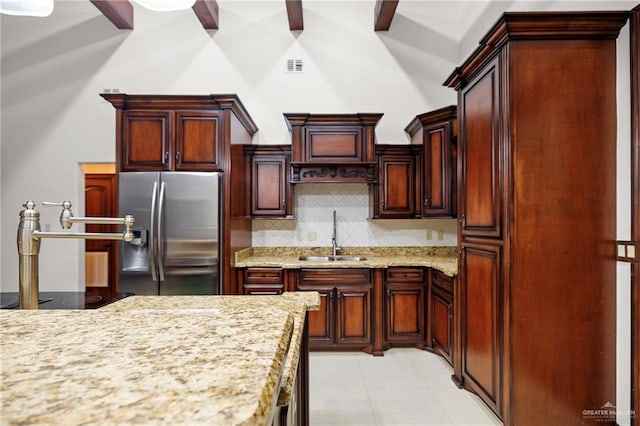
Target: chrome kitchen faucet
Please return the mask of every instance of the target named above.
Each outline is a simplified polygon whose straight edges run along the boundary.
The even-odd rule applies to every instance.
[[[55,206],[61,206],[63,209],[60,215],[60,224],[63,229],[70,229],[73,223],[126,225],[123,233],[49,232],[40,232],[40,214],[35,208],[36,204],[33,200],[29,200],[22,205],[25,209],[20,212],[20,220],[17,235],[17,243],[19,258],[19,297],[20,309],[38,309],[39,283],[39,271],[38,264],[41,238],[61,238],[84,239],[115,240],[131,241],[134,237],[132,229],[135,222],[134,216],[127,215],[123,218],[89,217],[74,217],[71,211],[71,201],[64,201],[60,203],[43,202],[44,207]]]
[[[337,252],[343,250],[337,244],[337,229],[336,214],[336,210],[334,210],[333,213],[333,223],[332,244],[332,256],[336,258]]]

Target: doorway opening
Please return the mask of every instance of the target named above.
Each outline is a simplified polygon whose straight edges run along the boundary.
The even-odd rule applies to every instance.
[[[84,254],[85,258],[85,278],[86,294],[107,297],[117,292],[117,241],[111,240],[85,240]],[[117,217],[117,178],[115,164],[111,163],[94,163],[90,164],[83,164],[85,216],[92,217]],[[85,232],[119,232],[117,225],[86,224]]]

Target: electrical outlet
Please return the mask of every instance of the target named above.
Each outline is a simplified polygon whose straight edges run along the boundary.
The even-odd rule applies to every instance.
[[[295,235],[296,239],[296,241],[302,241],[303,239],[303,235],[302,231],[296,231]]]
[[[426,239],[428,240],[432,240],[433,238],[433,234],[432,230],[426,230]]]
[[[317,239],[317,232],[315,231],[309,231],[307,235],[307,240],[310,241],[316,241]]]
[[[437,239],[439,240],[443,240],[444,238],[444,231],[440,229],[439,231],[438,229],[437,235]]]

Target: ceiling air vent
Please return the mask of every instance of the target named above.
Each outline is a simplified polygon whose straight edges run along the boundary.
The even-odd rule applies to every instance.
[[[286,68],[286,72],[289,73],[302,73],[303,71],[303,60],[301,59],[287,59]]]

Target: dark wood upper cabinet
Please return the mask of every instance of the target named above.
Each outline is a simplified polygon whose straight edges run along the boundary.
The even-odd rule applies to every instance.
[[[250,183],[251,187],[247,194],[248,215],[253,218],[293,218],[293,208],[292,204],[293,186],[289,184],[290,168],[290,145],[246,145],[245,150],[247,164],[246,168],[248,175],[245,180]]]
[[[410,145],[376,145],[376,150],[378,177],[378,183],[370,186],[370,218],[411,218],[416,217],[417,162],[420,157],[417,147]]]
[[[121,171],[165,170],[212,171],[221,171],[219,141],[222,137],[222,113],[217,111],[148,111],[131,110],[124,112],[123,118]]]
[[[125,171],[133,170],[140,171],[170,170],[172,163],[171,159],[172,149],[172,113],[168,111],[127,111],[122,114],[122,125],[119,133],[121,137],[120,162],[120,170]]]
[[[458,90],[460,178],[459,219],[459,294],[462,366],[458,382],[477,393],[508,425],[577,424],[585,423],[584,410],[596,409],[616,399],[616,220],[615,216],[616,200],[616,37],[629,16],[628,12],[599,11],[595,12],[551,12],[505,13],[481,41],[477,50],[450,76],[445,84]]]
[[[143,171],[175,171],[220,172],[224,174],[221,185],[221,247],[220,258],[223,294],[235,294],[238,290],[232,258],[235,252],[251,246],[251,222],[246,214],[245,191],[248,185],[244,182],[245,174],[245,158],[242,146],[252,144],[252,137],[258,128],[238,97],[233,94],[187,95],[145,95],[118,93],[106,93],[100,95],[113,105],[116,110],[116,172]]]
[[[416,116],[404,130],[411,136],[411,143],[423,147],[421,154],[422,161],[418,168],[420,174],[419,189],[423,195],[417,206],[417,212],[419,216],[428,217],[455,217],[457,213],[456,183],[457,179],[456,166],[457,117],[457,106],[450,106]]]
[[[292,183],[313,182],[358,182],[371,183],[376,181],[374,152],[375,136],[375,127],[382,115],[373,113],[343,114],[324,114],[288,113],[284,115],[292,137],[292,174],[291,179]]]
[[[221,169],[220,156],[220,140],[224,137],[223,130],[223,115],[221,111],[206,112],[190,111],[192,112],[178,111],[175,114],[176,125],[175,152],[175,171],[186,170],[192,171],[199,170],[208,171]]]
[[[117,171],[221,171],[225,169],[224,158],[227,153],[226,145],[233,143],[251,143],[251,138],[257,128],[236,95],[149,95],[101,94],[117,109],[116,129]],[[225,128],[231,129],[225,134]]]
[[[489,237],[499,238],[503,237],[502,224],[503,206],[502,185],[503,167],[501,161],[504,157],[500,128],[501,121],[500,112],[500,70],[501,58],[497,57],[483,68],[483,72],[476,76],[459,94],[461,114],[465,119],[461,121],[460,133],[462,142],[460,146],[461,166],[460,170],[462,182],[460,196],[460,207],[461,233],[466,236]]]

